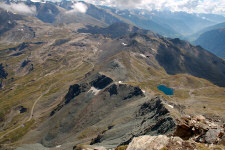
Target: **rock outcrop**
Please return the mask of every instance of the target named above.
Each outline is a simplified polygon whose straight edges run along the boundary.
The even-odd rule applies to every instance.
[[[145,135],[149,135],[172,134],[175,130],[176,125],[175,120],[167,108],[166,108],[162,97],[156,97],[152,99],[151,99],[144,103],[139,106],[133,115],[133,118],[123,123],[123,125],[119,124],[114,126],[112,130],[107,130],[98,135],[97,137],[92,140],[91,145],[102,145],[115,141],[117,142],[117,145],[126,145],[130,143],[133,138],[138,136]],[[122,129],[121,126],[125,126]],[[124,85],[119,85],[122,86],[126,86]],[[117,133],[114,132],[117,131]]]
[[[166,105],[162,97],[157,97],[146,102],[141,105],[136,113],[136,118],[134,118],[134,123],[137,119],[141,120],[141,124],[134,127],[130,133],[129,130],[129,126],[126,134],[121,137],[125,141],[119,145],[128,145],[127,150],[171,150],[178,149],[193,150],[200,149],[213,150],[217,148],[222,149],[224,148],[224,126],[214,122],[210,121],[203,116],[202,115],[192,116],[185,115],[175,122],[174,118],[170,115],[170,111],[164,106]],[[106,130],[94,138],[91,143],[92,147],[100,146],[104,146],[106,142],[108,137],[113,137],[111,130]],[[111,128],[115,129],[116,125]],[[112,87],[115,88],[116,84]],[[172,132],[174,134],[168,134]],[[90,150],[92,149],[89,147]]]
[[[110,78],[108,77],[105,76],[105,75],[102,75],[98,76],[98,78],[90,83],[90,84],[96,88],[97,89],[103,89],[111,83],[114,81]]]
[[[3,64],[0,64],[0,79],[6,79],[7,75],[8,75],[4,68]]]
[[[21,64],[17,71],[17,76],[26,76],[24,75],[28,74],[34,70],[34,66],[30,60],[24,60]]]
[[[1,90],[2,86],[3,79],[6,79],[8,75],[8,74],[5,70],[3,65],[1,63],[0,66],[0,88]]]
[[[200,149],[209,150],[214,150],[218,149],[223,150],[224,148],[224,146],[220,145],[210,145],[197,143],[194,141],[190,141],[192,140],[185,141],[178,137],[172,137],[174,136],[168,137],[164,135],[160,135],[158,136],[142,136],[134,138],[130,144],[129,144],[127,149],[125,150],[177,150],[175,149],[184,150],[196,150]]]
[[[184,150],[193,150],[197,147],[192,143],[190,142],[186,142],[181,139],[182,138],[176,137],[168,137],[164,135],[160,135],[158,136],[147,136],[135,137],[129,145],[127,149],[128,150],[174,150],[178,148]]]
[[[127,35],[127,34],[136,33],[140,33],[145,34],[147,33],[151,35],[158,36],[160,36],[152,32],[145,30],[139,28],[125,23],[119,22],[117,22],[105,28],[100,28],[96,26],[95,27],[89,26],[85,27],[87,28],[79,29],[78,32],[83,33],[100,34],[113,38],[115,38]]]
[[[169,136],[163,135],[153,136],[146,135],[142,136],[136,137],[128,144],[130,145],[126,145],[111,149],[112,150],[223,150],[225,147],[222,145],[211,145],[198,143],[192,140],[188,140],[186,141],[182,139],[179,137]],[[76,146],[72,149],[75,150],[107,150],[107,148],[103,147],[96,146],[80,145],[81,146]]]
[[[100,89],[99,90],[103,89],[111,83],[114,81],[110,78],[103,75],[98,74],[93,77],[92,81],[88,82],[84,82],[80,84],[75,84],[70,86],[68,91],[64,98],[64,99],[50,114],[50,116],[53,116],[57,111],[61,110],[61,109],[63,106],[68,104],[72,100],[76,97],[80,95],[80,94],[88,91],[91,86],[92,86],[97,89],[96,90]]]
[[[221,139],[225,132],[225,129],[222,123],[216,123],[207,119],[204,117],[200,115],[198,116],[191,117],[189,116],[185,116],[181,118],[181,122],[178,123],[176,130],[174,134],[176,136],[178,136],[185,140],[191,139],[197,142],[204,143],[212,144],[216,144],[221,141]]]

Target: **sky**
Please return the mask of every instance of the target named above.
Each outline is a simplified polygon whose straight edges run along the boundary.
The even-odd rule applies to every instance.
[[[199,13],[216,14],[220,14],[225,16],[225,0],[72,0],[75,1],[83,1],[97,5],[102,5],[114,7],[121,9],[145,9],[150,11],[152,10],[156,10],[160,11],[165,10],[169,10],[173,12],[180,11],[184,11],[190,13]],[[32,7],[29,7],[23,4],[12,4],[8,5],[6,4],[0,3],[0,7],[1,7],[10,11],[16,12],[20,12],[26,14],[35,14],[36,8]],[[83,3],[79,3],[77,4],[73,4],[72,8],[74,9],[68,12],[69,13],[74,12],[78,12],[85,13],[87,9],[87,5],[86,7]],[[47,0],[50,1],[57,2],[62,0]],[[30,0],[35,2],[39,2],[42,0]]]
[[[174,12],[175,11],[184,11],[190,13],[206,13],[221,14],[225,15],[225,0],[83,0],[89,3],[94,3],[92,4],[111,6],[120,8],[124,9],[131,8],[135,8],[151,10],[169,10]]]

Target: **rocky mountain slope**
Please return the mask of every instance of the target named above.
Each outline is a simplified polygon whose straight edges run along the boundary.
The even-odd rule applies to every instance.
[[[132,22],[137,26],[141,27],[141,28],[149,30],[167,37],[175,38],[185,38],[202,29],[225,21],[224,17],[219,15],[201,14],[192,14],[183,12],[179,12],[161,11],[153,10],[149,11],[141,9],[132,10],[121,10],[116,8],[104,7],[102,7],[110,10],[114,13]]]
[[[88,15],[96,19],[97,20],[98,20],[107,24],[110,25],[117,22],[126,22],[128,23],[129,21],[121,17],[110,11],[106,10],[102,8],[88,3],[82,2],[87,8],[86,13],[86,15]],[[63,1],[59,3],[58,2],[58,7],[59,6],[66,9],[67,10],[71,10],[74,8],[70,7],[74,5],[74,2],[72,1]]]
[[[35,15],[37,18],[46,23],[56,24],[68,24],[73,23],[87,25],[100,25],[102,26],[108,23],[97,18],[93,17],[87,13],[77,12],[71,8],[70,7],[68,8],[63,5],[70,5],[70,6],[74,4],[74,1],[73,3],[70,1],[65,1],[57,5],[54,3],[49,2],[43,3],[29,3],[29,6],[35,6],[37,9],[37,11]],[[62,3],[67,3],[65,4]]]
[[[191,42],[195,41],[198,37],[199,38],[200,35],[204,33],[209,31],[214,30],[221,28],[224,28],[225,26],[225,22],[224,22],[211,26],[204,28],[196,33],[195,33],[192,35],[188,37]]]
[[[94,26],[88,26],[85,28],[79,29],[78,32],[83,33],[100,34],[108,37],[115,38],[116,38],[127,35],[128,34],[135,33],[146,34],[151,35],[156,37],[160,37],[160,35],[158,35],[150,31],[141,29],[137,27],[124,23],[120,22],[116,22],[118,23],[113,23],[113,24],[105,28],[102,28],[97,26],[93,27]]]
[[[208,50],[218,56],[218,57],[225,58],[225,44],[224,46],[225,38],[225,28],[219,28],[217,29],[208,31],[200,35],[200,36],[195,42],[194,40],[194,44],[199,45],[200,45],[204,48]]]
[[[115,23],[106,27],[106,23],[101,24],[97,27],[91,27],[84,24],[74,24],[52,25],[55,23],[45,23],[33,16],[22,16],[23,20],[15,20],[15,26],[4,32],[5,38],[21,26],[27,26],[33,30],[35,36],[20,41],[1,39],[0,50],[0,71],[2,88],[0,90],[0,149],[16,149],[20,150],[33,149],[76,149],[101,147],[109,148],[125,147],[129,144],[128,149],[134,147],[135,138],[144,135],[150,136],[148,140],[150,144],[152,137],[164,140],[163,147],[172,147],[177,146],[173,139],[174,136],[179,145],[194,148],[210,143],[214,143],[220,145],[223,140],[224,129],[225,71],[225,61],[200,47],[196,47],[185,41],[167,38],[154,33],[125,23]],[[174,90],[174,94],[169,96],[156,88],[160,85],[164,85]],[[212,140],[206,138],[211,132],[215,135]],[[57,4],[56,8],[63,10],[57,6],[64,4]],[[70,9],[63,5],[64,9]]]
[[[1,143],[13,143],[19,140],[21,143],[40,143],[46,147],[55,147],[61,145],[65,149],[73,147],[80,144],[92,144],[112,148],[129,143],[134,136],[148,135],[170,134],[174,132],[178,123],[179,116],[185,112],[199,113],[199,107],[205,110],[206,100],[210,105],[206,105],[207,111],[203,114],[209,117],[211,112],[217,110],[218,117],[222,119],[223,113],[222,105],[217,106],[217,103],[211,104],[212,100],[219,101],[224,99],[224,89],[215,85],[224,86],[222,78],[224,78],[224,61],[199,47],[195,47],[186,42],[175,39],[168,39],[154,34],[132,33],[132,30],[122,37],[115,38],[105,35],[73,32],[73,34],[65,34],[65,32],[71,33],[70,28],[66,30],[61,28],[54,27],[51,35],[39,34],[41,38],[34,38],[35,42],[27,42],[17,46],[1,50],[3,64],[8,75],[7,80],[4,80],[5,87],[1,91],[2,96],[1,103],[2,125]],[[155,88],[160,84],[165,84],[175,89],[175,95],[171,97],[161,98],[154,98],[156,93],[161,93]],[[190,108],[190,101],[198,101],[196,107]],[[212,90],[217,92],[206,95],[204,90]],[[208,72],[201,73],[204,68],[208,68]],[[210,80],[213,84],[204,79]],[[204,62],[196,63],[201,60]],[[206,63],[203,58],[208,61]],[[218,61],[216,65],[214,61]],[[195,78],[200,77],[205,79]]]
[[[26,40],[32,39],[35,35],[35,33],[32,28],[24,24],[20,24],[19,22],[21,22],[25,21],[25,20],[24,16],[15,14],[12,13],[7,11],[0,8],[0,23],[1,21],[0,28],[0,37],[1,43],[8,42],[22,42]]]
[[[206,27],[220,23],[225,21],[224,17],[219,15],[205,14],[189,14],[184,12],[156,11],[134,10],[119,10],[115,8],[108,7],[102,6],[97,6],[83,2],[68,1],[54,2],[46,1],[48,2],[38,2],[26,1],[25,4],[29,7],[35,7],[36,12],[31,15],[34,16],[46,23],[56,24],[69,24],[74,23],[82,25],[97,25],[104,26],[112,24],[118,22],[123,22],[138,26],[144,29],[149,30],[167,37],[175,38],[189,39],[187,36],[199,31]],[[83,12],[79,12],[77,9],[76,3],[83,4]],[[16,1],[8,1],[8,4],[21,3]]]
[[[18,15],[15,15],[9,12],[5,11],[1,8],[0,7],[1,20],[0,33],[2,34],[7,31],[14,27],[16,24],[15,20],[19,20],[23,18],[22,17]]]
[[[106,50],[104,51],[108,53],[107,55],[111,55],[110,53],[114,53],[113,49],[122,50],[132,49],[136,52],[142,53],[145,57],[147,54],[149,59],[154,59],[158,62],[160,66],[164,68],[167,73],[170,74],[187,73],[197,77],[204,78],[220,86],[224,86],[225,85],[222,81],[225,77],[224,71],[225,71],[224,65],[224,61],[218,58],[212,54],[204,50],[200,47],[195,47],[188,43],[189,42],[182,41],[178,39],[167,39],[156,35],[156,34],[149,32],[149,35],[143,35],[144,31],[146,34],[146,31],[135,28],[126,31],[125,29],[129,29],[126,24],[114,24],[106,28],[100,29],[96,28],[92,28],[88,30],[77,30],[80,32],[89,32],[93,34],[97,33],[107,35],[106,32],[111,37],[116,37],[116,36],[125,34],[127,32],[137,32],[121,39],[122,43],[120,46],[114,45],[115,47],[109,52]],[[116,43],[117,39],[111,43],[105,43],[107,48],[115,43]],[[212,72],[217,72],[218,76],[214,78]],[[221,70],[221,72],[215,71],[217,70]],[[218,81],[214,80],[218,77]],[[202,72],[206,72],[203,75]],[[148,48],[151,46],[151,49]],[[157,40],[154,39],[157,38]]]

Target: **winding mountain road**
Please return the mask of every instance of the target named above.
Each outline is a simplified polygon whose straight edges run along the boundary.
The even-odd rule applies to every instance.
[[[28,118],[27,122],[31,120],[33,117],[34,109],[39,100],[43,97],[42,96],[48,93],[52,87],[52,86],[56,84],[57,83],[50,85],[48,89],[37,98],[32,107],[29,119]]]
[[[28,122],[33,118],[34,114],[34,110],[36,105],[45,94],[46,94],[51,90],[52,86],[56,85],[57,82],[55,82],[55,83],[49,86],[49,88],[36,99],[32,106],[30,114],[28,119],[21,124],[19,125],[15,128],[10,130],[4,134],[0,136],[0,140],[1,139],[5,136],[20,128],[21,127],[23,127],[26,122]],[[83,57],[82,60],[83,62],[87,62],[87,63],[91,64],[91,70],[93,69],[95,65],[91,62],[85,61]],[[75,69],[82,65],[82,63],[78,65]],[[58,82],[61,81],[60,79]]]
[[[37,98],[32,106],[31,112],[29,118],[21,124],[15,128],[9,131],[1,136],[0,135],[0,139],[1,139],[5,136],[11,133],[19,128],[24,126],[25,123],[30,121],[33,117],[34,109],[39,100],[43,97],[42,96],[48,93],[54,84],[53,84],[51,85],[50,85],[48,89]]]

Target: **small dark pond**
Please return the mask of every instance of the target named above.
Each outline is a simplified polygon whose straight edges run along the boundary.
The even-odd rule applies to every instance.
[[[163,92],[167,95],[173,95],[174,93],[174,89],[168,88],[168,87],[164,85],[161,85],[157,86],[158,90],[162,91]]]

